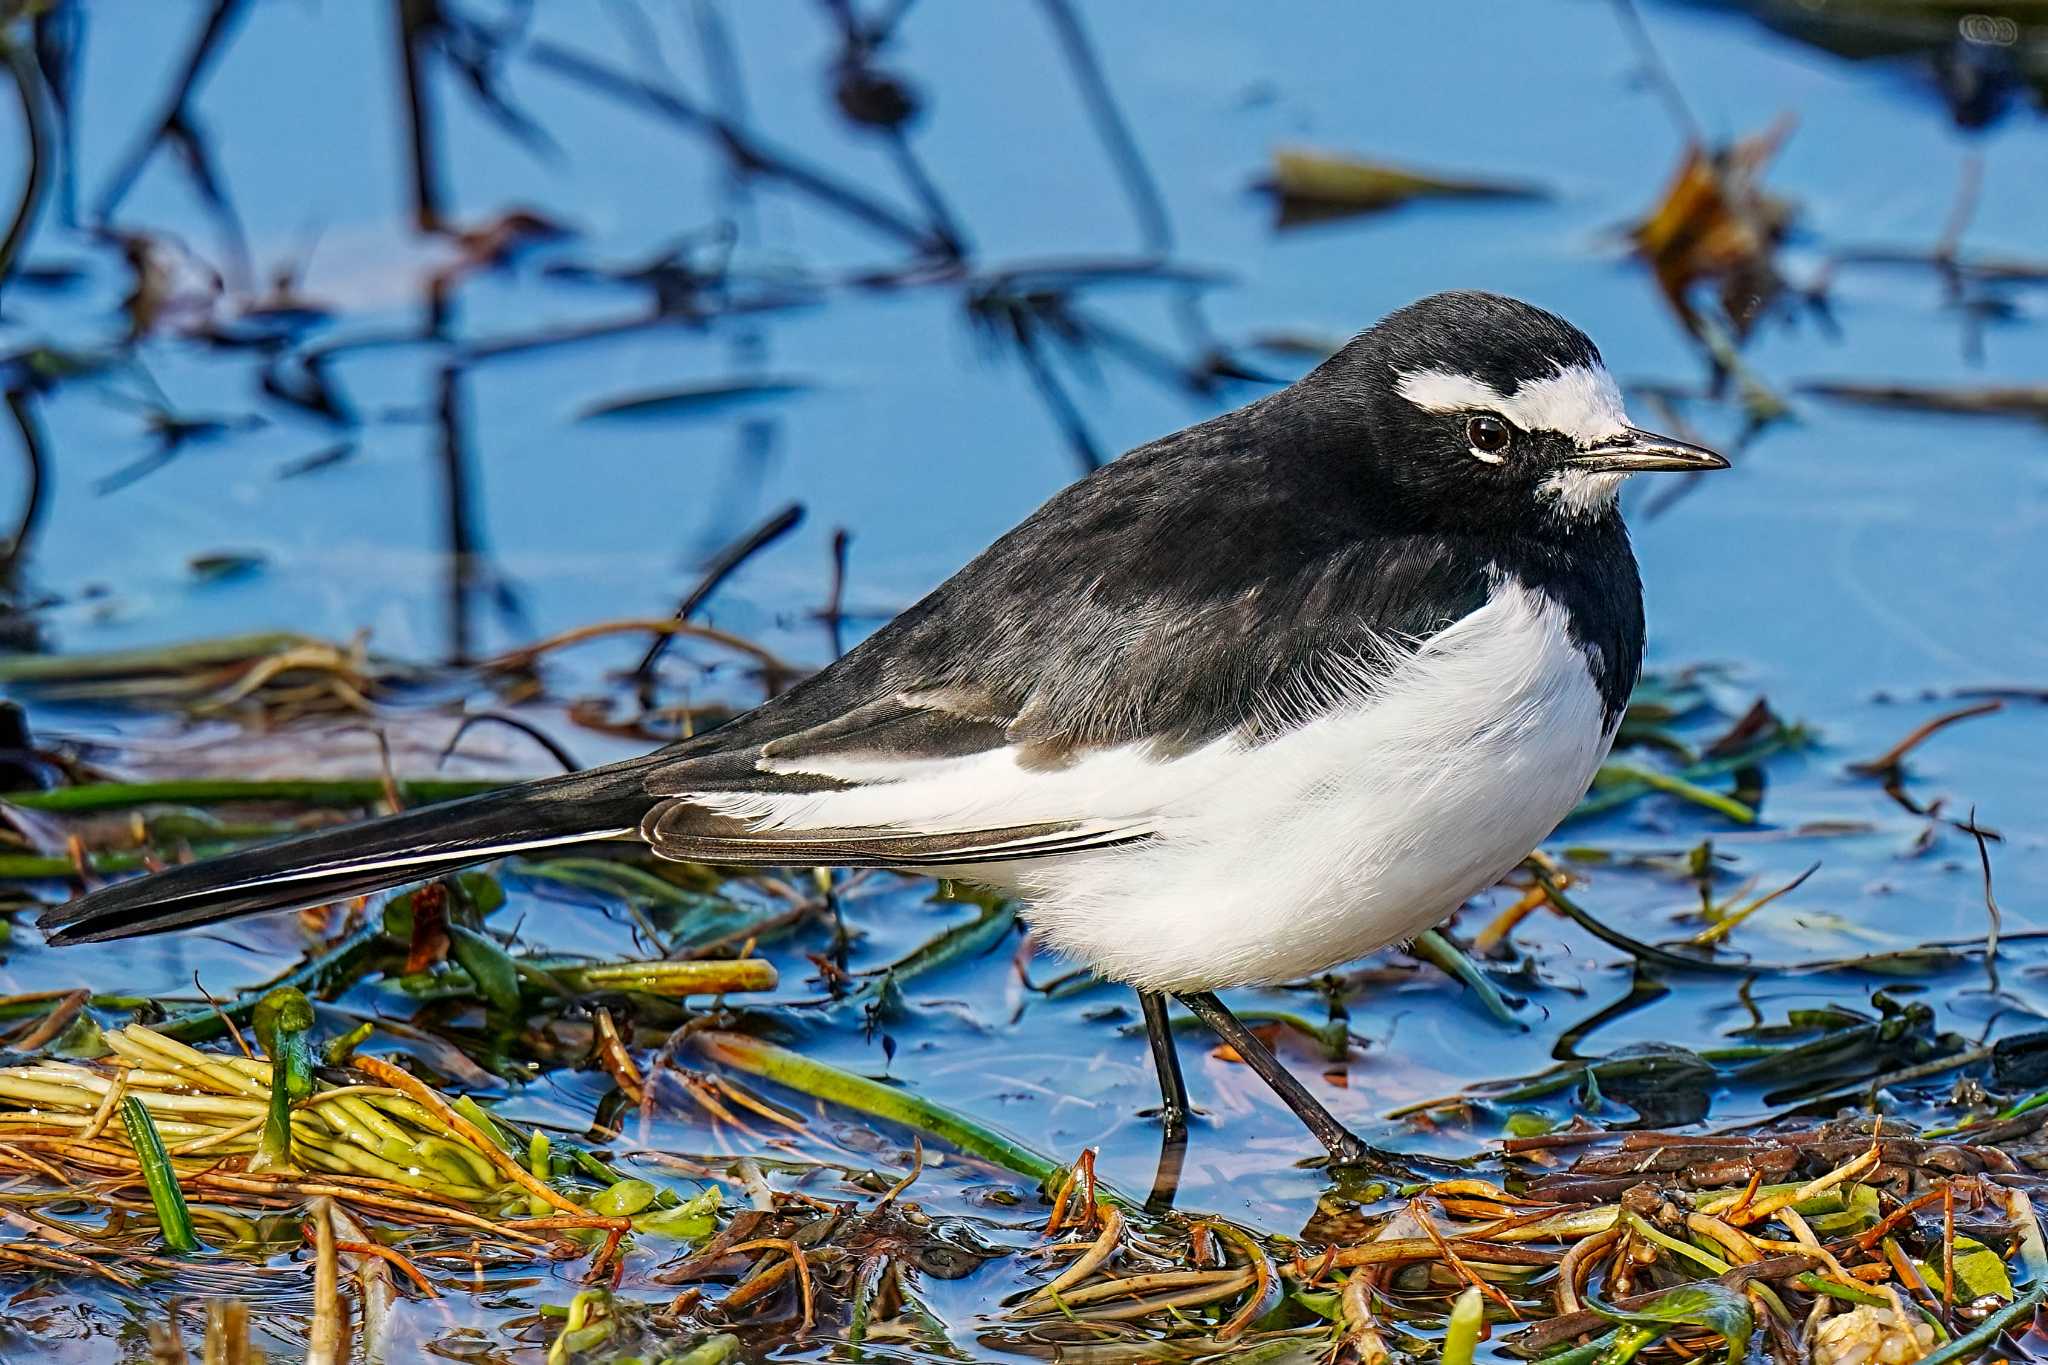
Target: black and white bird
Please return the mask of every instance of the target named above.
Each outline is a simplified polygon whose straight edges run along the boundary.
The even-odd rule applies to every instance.
[[[511,853],[603,837],[642,841],[658,856],[723,865],[893,868],[982,883],[1020,897],[1042,943],[1141,994],[1172,1132],[1188,1113],[1164,1006],[1173,995],[1232,1044],[1341,1162],[1370,1153],[1226,1009],[1213,992],[1309,975],[1424,931],[1512,869],[1580,800],[1613,741],[1645,647],[1641,585],[1616,493],[1634,471],[1723,469],[1715,452],[1633,427],[1594,343],[1562,318],[1504,296],[1454,291],[1395,311],[1286,390],[1138,448],[1063,491],[947,581],[826,670],[714,731],[633,760],[207,859],[93,891],[42,916],[52,944],[119,938],[368,893]]]

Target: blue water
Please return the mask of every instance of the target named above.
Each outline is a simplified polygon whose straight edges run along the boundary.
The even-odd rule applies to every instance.
[[[928,4],[912,11],[886,55],[925,101],[911,143],[972,247],[965,275],[879,290],[845,282],[904,262],[902,243],[762,178],[738,185],[712,143],[509,56],[503,88],[554,144],[538,156],[505,136],[444,75],[435,79],[449,217],[466,224],[525,206],[576,230],[462,282],[446,339],[345,350],[329,372],[361,420],[332,426],[260,396],[256,359],[163,331],[136,348],[136,369],[68,383],[41,400],[53,487],[23,575],[51,647],[79,652],[276,627],[341,640],[366,627],[377,652],[428,662],[454,653],[436,375],[469,345],[632,314],[646,297],[630,286],[564,278],[559,266],[635,264],[729,222],[735,272],[797,297],[789,307],[459,365],[477,536],[518,607],[471,602],[466,645],[476,655],[599,619],[665,615],[715,549],[791,500],[806,520],[727,583],[701,618],[821,665],[832,531],[852,533],[847,602],[874,617],[908,604],[1080,470],[1014,350],[970,321],[967,295],[992,272],[1040,262],[1169,260],[1205,274],[1199,305],[1215,340],[1282,381],[1309,362],[1253,343],[1276,333],[1335,342],[1416,295],[1452,286],[1502,290],[1561,311],[1594,336],[1624,384],[1704,389],[1708,366],[1628,251],[1622,229],[1652,204],[1684,145],[1611,6],[1595,3],[1287,7],[1157,1],[1088,7],[1083,20],[1163,204],[1168,240],[1153,241],[1038,7]],[[1815,750],[1772,762],[1762,828],[1747,831],[1660,799],[1566,830],[1559,840],[1631,853],[1679,852],[1707,836],[1764,890],[1820,860],[1817,875],[1735,935],[1760,960],[1803,960],[1983,932],[1976,848],[1951,828],[1914,853],[1924,822],[1846,770],[1978,686],[2048,687],[2039,585],[2048,556],[2048,443],[2038,422],[1870,411],[1799,394],[1804,380],[2039,386],[2048,374],[2041,289],[2011,286],[1976,355],[1933,270],[1843,269],[1827,297],[1832,329],[1795,306],[1761,324],[1743,359],[1794,411],[1656,516],[1629,490],[1651,613],[1651,667],[1721,664],[1710,690],[1731,715],[1758,695],[1818,732]],[[1798,118],[1767,183],[1798,206],[1779,266],[1799,286],[1847,247],[1933,245],[1968,155],[1982,155],[1982,189],[1964,253],[2043,258],[2048,127],[2029,107],[1966,136],[1912,62],[1850,63],[1766,30],[1733,6],[1651,5],[1644,16],[1697,121],[1716,140]],[[198,102],[259,278],[296,261],[302,295],[334,311],[301,345],[419,330],[425,279],[454,253],[411,229],[394,32],[383,7],[269,5],[247,15]],[[1058,1155],[1103,1142],[1110,1177],[1141,1188],[1152,1173],[1143,1046],[1092,1013],[1121,1001],[1110,989],[1045,1006],[1014,984],[1008,950],[920,985],[894,1072]],[[1539,916],[1517,935],[1542,965],[1521,1033],[1502,1028],[1428,970],[1359,996],[1352,1026],[1371,1044],[1324,1099],[1358,1125],[1424,1142],[1377,1117],[1399,1104],[1543,1067],[1560,1028],[1627,994],[1626,961],[1560,921]],[[1933,738],[1910,762],[1912,794],[2003,832],[1991,855],[2008,931],[2046,926],[2048,708],[2026,696]],[[916,216],[881,139],[842,120],[824,79],[837,45],[812,5],[719,5],[755,133]],[[1188,1040],[1191,1085],[1220,1122],[1198,1129],[1184,1199],[1280,1232],[1299,1228],[1319,1191],[1299,1130],[1236,1068]],[[156,104],[198,14],[191,6],[91,6],[76,114],[79,197],[86,206]],[[277,926],[51,954],[20,930],[0,969],[0,993],[75,984],[165,993],[259,981],[297,955],[296,930]],[[1287,145],[1542,185],[1542,200],[1428,204],[1280,232],[1256,183]],[[1100,449],[1111,453],[1264,392],[1248,381],[1193,395],[1104,352],[1051,345],[1052,363]],[[120,256],[61,222],[52,204],[27,260],[84,267],[74,290],[8,287],[0,339],[91,350],[119,341]],[[535,35],[713,101],[689,7],[649,6],[650,43],[621,25],[625,7],[550,6],[534,17]],[[1992,998],[1975,967],[1924,983],[1946,1029],[2013,1032],[2048,1005],[2023,942]],[[1678,1040],[1703,1046],[1748,1021],[1726,982],[1702,981],[1604,1029],[1587,1046]],[[1078,293],[1080,306],[1185,360],[1196,347],[1181,286],[1143,277]],[[1691,886],[1656,873],[1596,869],[1580,894],[1590,910],[1646,939],[1679,934]],[[223,242],[170,156],[158,154],[118,213],[220,265]],[[803,386],[784,397],[641,419],[576,420],[589,403],[681,384],[768,376]],[[257,419],[111,493],[95,486],[152,449],[136,397],[157,388],[180,415]],[[864,963],[885,962],[943,924],[912,890],[854,909]],[[561,696],[596,691],[642,647],[628,638],[561,655],[550,670]],[[1754,992],[1766,1013],[1825,1000],[1866,1006],[1873,979],[1772,978]],[[161,740],[163,719],[33,709],[39,731]],[[572,1127],[605,1085],[595,1072],[530,1090],[516,1104]],[[828,1025],[808,1045],[853,1069],[884,1071],[879,1040]],[[547,945],[621,950],[623,929],[550,910]],[[1705,439],[1730,442],[1743,422],[1735,402],[1708,397],[1683,408]],[[220,550],[261,555],[255,573],[201,583],[187,561]],[[692,699],[749,700],[743,679],[676,672]],[[374,770],[367,738],[328,738],[329,762]],[[351,458],[291,479],[286,465],[342,441]],[[1434,1140],[1465,1151],[1498,1129],[1485,1115]],[[21,174],[18,134],[0,119],[0,186]],[[1722,1093],[1714,1123],[1759,1116],[1755,1093]],[[559,728],[586,762],[630,747]],[[1459,918],[1469,934],[1507,899],[1498,895]],[[19,472],[0,461],[0,507],[19,494]],[[1316,1013],[1312,998],[1242,999]],[[1801,836],[1821,821],[1861,832]]]

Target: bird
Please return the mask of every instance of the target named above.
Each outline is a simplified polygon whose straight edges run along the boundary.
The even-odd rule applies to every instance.
[[[1184,1141],[1191,1113],[1167,1012],[1175,998],[1247,1062],[1339,1164],[1382,1157],[1339,1121],[1219,999],[1218,990],[1294,981],[1418,935],[1503,877],[1545,839],[1583,796],[1610,749],[1641,667],[1645,638],[1642,586],[1617,494],[1633,473],[1726,469],[1719,453],[1634,426],[1596,345],[1563,317],[1503,295],[1454,290],[1394,310],[1290,386],[1128,452],[1064,489],[926,596],[821,671],[721,726],[640,757],[190,862],[91,890],[40,917],[50,945],[116,939],[366,895],[509,854],[598,839],[637,841],[657,857],[733,867],[885,868],[982,885],[1020,901],[1039,943],[1138,993],[1170,1140]]]

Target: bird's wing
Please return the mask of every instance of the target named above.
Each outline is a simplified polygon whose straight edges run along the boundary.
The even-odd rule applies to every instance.
[[[1392,534],[1361,523],[1352,489],[1301,487],[1280,457],[1233,436],[1229,417],[1132,453],[1071,488],[839,662],[781,697],[653,762],[645,786],[657,801],[639,828],[659,853],[696,861],[939,867],[1071,853],[1148,837],[1159,811],[1187,795],[1175,785],[1198,767],[1174,761],[1220,741],[1255,744],[1372,689],[1409,651],[1487,599],[1484,559],[1433,534]]]
[[[641,837],[665,856],[715,863],[906,867],[944,867],[1078,852],[1142,839],[1151,832],[1142,812],[1044,789],[1058,784],[1058,775],[1037,773],[1017,762],[1018,748],[1010,738],[1016,707],[987,692],[953,688],[893,693],[857,705],[822,722],[663,767],[650,775],[647,788],[660,798],[640,824]]]

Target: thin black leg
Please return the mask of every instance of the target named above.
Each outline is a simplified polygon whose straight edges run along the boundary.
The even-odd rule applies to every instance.
[[[1270,1087],[1326,1148],[1334,1164],[1356,1164],[1375,1160],[1380,1156],[1325,1109],[1270,1051],[1212,992],[1178,993],[1176,997],[1237,1053]]]
[[[1170,1140],[1184,1139],[1191,1110],[1175,1043],[1171,1033],[1166,998],[1158,992],[1140,990],[1138,994],[1162,1096],[1161,1118],[1163,1134]]]
[[[1145,1205],[1147,1212],[1162,1213],[1171,1208],[1176,1199],[1188,1145],[1188,1118],[1192,1113],[1168,1016],[1167,1000],[1160,992],[1138,991],[1162,1095],[1161,1118],[1161,1147],[1155,1178]]]
[[[1362,1141],[1326,1110],[1244,1024],[1211,992],[1179,994],[1175,996],[1228,1044],[1264,1080],[1325,1147],[1333,1165],[1365,1166],[1381,1172],[1412,1178],[1418,1175],[1442,1176],[1462,1170],[1456,1164],[1429,1157],[1381,1150]]]

